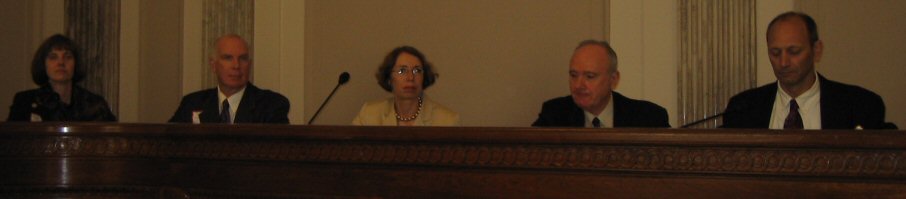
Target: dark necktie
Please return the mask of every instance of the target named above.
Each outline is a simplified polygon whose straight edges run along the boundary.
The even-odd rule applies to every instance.
[[[592,124],[594,128],[600,128],[601,126],[601,121],[596,117],[592,120]]]
[[[790,104],[790,111],[784,123],[784,129],[803,129],[803,123],[802,118],[799,112],[799,107],[796,101],[791,99]]]
[[[230,110],[230,106],[228,100],[224,100],[222,103],[222,107],[220,116],[222,124],[223,123],[231,123]]]

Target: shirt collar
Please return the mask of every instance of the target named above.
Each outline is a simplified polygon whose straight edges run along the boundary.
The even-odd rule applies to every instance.
[[[244,87],[229,97],[225,97],[227,96],[222,92],[220,86],[218,86],[218,105],[222,103],[225,99],[229,101],[230,107],[232,113],[235,113],[235,111],[238,107],[241,100],[244,95],[244,92],[247,87],[248,86]]]
[[[601,122],[603,127],[613,127],[613,104],[614,98],[612,93],[605,108],[599,115],[595,115],[583,109],[583,110],[585,117],[585,124],[587,124],[587,126],[592,126],[590,125],[595,117],[599,118],[600,122]]]
[[[798,104],[802,105],[801,104],[807,100],[814,99],[818,94],[820,90],[820,80],[818,76],[817,72],[815,72],[815,80],[812,86],[807,90],[797,97],[795,98]],[[778,80],[778,94],[781,100],[781,102],[784,107],[788,107],[790,102],[794,98],[781,88]]]

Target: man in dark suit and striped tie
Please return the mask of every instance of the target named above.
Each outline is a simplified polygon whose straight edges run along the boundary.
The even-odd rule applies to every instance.
[[[768,53],[777,82],[742,92],[731,98],[727,106],[723,120],[723,127],[728,128],[810,129],[870,129],[897,128],[892,123],[885,123],[885,106],[880,96],[871,91],[860,87],[829,80],[815,71],[815,64],[821,60],[824,43],[818,38],[817,25],[813,18],[803,13],[789,12],[775,17],[770,23],[766,34],[768,49]]]
[[[177,111],[169,121],[179,123],[275,123],[288,124],[289,100],[281,94],[267,90],[262,90],[253,85],[249,81],[250,70],[252,66],[249,54],[247,41],[236,35],[226,35],[219,38],[215,43],[216,52],[210,57],[210,62],[213,72],[217,75],[218,87],[191,93],[183,98]]]

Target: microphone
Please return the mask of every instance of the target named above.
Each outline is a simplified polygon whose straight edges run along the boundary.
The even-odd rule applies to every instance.
[[[326,104],[331,98],[335,93],[339,86],[340,86],[348,82],[350,78],[350,74],[347,72],[343,72],[339,77],[338,84],[334,87],[332,91],[321,105],[314,115],[313,115],[308,122],[308,125],[311,125],[315,119],[319,114]]]
[[[748,104],[744,103],[740,103],[739,106],[731,107],[729,107],[724,111],[718,114],[707,117],[703,119],[697,120],[693,122],[689,123],[686,124],[679,128],[688,128],[695,125],[705,122],[709,121],[722,116],[731,114],[735,114],[744,110],[748,108]]]
[[[693,122],[682,126],[681,128],[687,128],[704,122],[709,121],[713,119],[724,115],[728,113],[733,113],[731,112],[726,111],[718,114],[707,117],[703,119],[697,120]]]
[[[898,129],[897,125],[893,124],[895,123],[890,122],[886,122],[883,127],[882,129],[889,129],[896,130]]]

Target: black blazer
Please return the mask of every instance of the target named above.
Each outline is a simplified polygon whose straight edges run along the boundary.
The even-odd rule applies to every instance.
[[[31,114],[35,114],[40,116],[42,121],[107,121],[114,122],[118,120],[113,114],[104,98],[78,86],[72,86],[70,104],[66,105],[60,100],[60,96],[49,86],[46,85],[39,88],[16,93],[7,121],[31,121]]]
[[[241,101],[234,118],[234,123],[276,123],[289,124],[288,115],[290,105],[288,99],[281,94],[267,90],[260,89],[249,83],[246,87]],[[169,121],[175,123],[192,123],[192,111],[201,111],[199,118],[201,123],[221,123],[219,115],[220,105],[218,98],[218,92],[217,88],[212,88],[189,94],[182,98],[179,107]]]
[[[612,92],[612,95],[614,115],[613,122],[614,127],[669,127],[667,111],[662,107],[658,105],[647,101],[630,99],[616,92]],[[584,111],[576,105],[571,96],[566,96],[549,100],[544,103],[538,119],[531,125],[537,127],[585,127],[585,118]]]
[[[881,97],[873,92],[860,87],[841,83],[829,80],[819,74],[820,88],[820,99],[821,123],[822,129],[853,129],[859,124],[865,129],[897,128],[893,124],[885,123],[885,107]],[[777,82],[745,91],[732,97],[727,106],[723,121],[723,128],[758,128],[762,129],[769,128],[771,116],[778,87]]]

